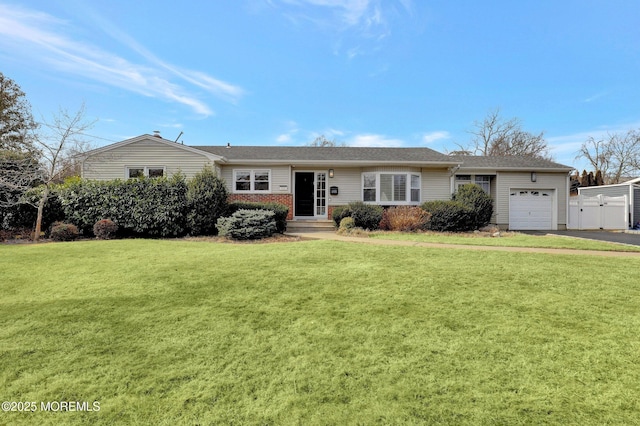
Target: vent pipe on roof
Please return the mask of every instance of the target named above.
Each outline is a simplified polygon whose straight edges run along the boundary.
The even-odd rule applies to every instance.
[[[153,131],[155,137],[162,138],[160,134],[160,131],[156,130]]]
[[[231,148],[231,146],[229,142],[228,141],[226,148]]]

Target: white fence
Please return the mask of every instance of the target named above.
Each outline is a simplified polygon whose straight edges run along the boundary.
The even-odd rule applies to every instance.
[[[576,197],[571,197],[569,203],[569,222],[566,228],[571,229],[585,230],[590,229],[623,230],[629,229],[629,204],[627,196],[612,197],[601,195],[590,197],[579,195]]]

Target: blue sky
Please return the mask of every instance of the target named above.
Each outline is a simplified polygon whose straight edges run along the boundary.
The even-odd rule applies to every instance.
[[[526,131],[544,132],[556,161],[582,169],[586,164],[573,159],[585,139],[640,128],[640,3],[636,0],[538,0],[534,1],[416,0],[316,0],[152,1],[0,0],[0,71],[17,82],[26,93],[37,119],[49,117],[61,107],[74,112],[85,102],[88,118],[99,120],[90,132],[98,146],[157,130],[167,139],[178,138],[191,145],[304,145],[320,134],[351,146],[426,146],[443,152],[470,141],[469,129],[497,107],[505,118],[519,117]]]

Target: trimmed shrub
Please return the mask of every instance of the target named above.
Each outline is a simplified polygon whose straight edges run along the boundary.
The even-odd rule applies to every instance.
[[[102,219],[95,223],[93,227],[93,232],[96,238],[103,240],[113,239],[115,236],[118,229],[118,225],[110,219]]]
[[[55,241],[72,241],[78,238],[79,234],[78,228],[74,225],[69,223],[56,222],[52,226],[50,233],[50,238]]]
[[[473,229],[477,229],[486,226],[490,222],[493,211],[493,201],[489,195],[485,193],[483,189],[479,185],[473,184],[467,184],[459,187],[457,191],[452,198],[453,201],[457,201],[467,206],[473,210]]]
[[[341,221],[346,217],[350,217],[351,212],[348,206],[337,206],[333,208],[332,213],[332,219],[336,228],[340,226]]]
[[[289,207],[283,204],[274,202],[263,203],[253,202],[233,202],[228,205],[227,216],[230,216],[239,210],[266,210],[271,211],[275,214],[274,218],[276,222],[276,229],[278,233],[285,233],[287,226],[287,218],[289,211]]]
[[[430,214],[422,208],[414,206],[398,206],[396,207],[391,207],[384,210],[382,219],[380,223],[380,228],[385,230],[409,232],[425,229],[430,218]]]
[[[459,202],[450,200],[452,201],[431,201],[423,203],[420,207],[432,215],[427,223],[426,229],[442,232],[459,232],[472,230],[474,221],[474,213],[472,209],[465,205]]]
[[[382,218],[382,214],[384,209],[380,206],[371,204],[367,204],[363,202],[352,202],[345,206],[335,207],[332,213],[332,218],[337,227],[344,217],[353,217],[355,224],[355,226],[363,229],[372,230],[378,229],[380,222]]]
[[[362,202],[353,202],[348,205],[351,212],[350,216],[354,219],[356,227],[359,227],[364,229],[373,230],[378,229],[382,216],[384,210],[381,206],[369,204]]]
[[[216,225],[219,235],[239,240],[258,239],[268,237],[274,234],[276,231],[275,212],[267,210],[254,210],[240,209],[228,217],[218,218]]]
[[[228,193],[223,180],[219,178],[211,167],[207,166],[190,180],[187,185],[187,199],[188,203],[187,220],[187,226],[191,235],[212,235],[216,233],[216,221],[226,213],[228,205],[227,204]]]
[[[345,217],[340,221],[339,230],[342,231],[347,231],[351,229],[355,228],[355,222],[353,218],[351,217]]]

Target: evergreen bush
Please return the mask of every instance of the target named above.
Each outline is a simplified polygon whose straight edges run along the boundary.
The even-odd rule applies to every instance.
[[[218,219],[216,225],[219,235],[238,240],[258,239],[268,237],[274,234],[277,230],[274,211],[265,210],[254,210],[240,209],[232,214],[230,217],[223,217]]]
[[[355,226],[363,229],[372,230],[378,229],[384,209],[380,206],[357,201],[359,202],[350,202],[347,206],[340,206],[333,209],[332,218],[337,227],[342,222],[340,221],[346,217],[352,217],[354,220]]]
[[[340,206],[335,206],[332,211],[332,219],[336,228],[340,226],[341,221],[346,217],[350,217],[351,213],[351,212],[348,206],[344,205]]]
[[[453,194],[452,200],[462,203],[473,210],[472,228],[477,229],[487,225],[490,221],[493,213],[493,201],[489,195],[478,185],[474,184],[467,184],[459,187],[457,191]]]
[[[351,229],[355,228],[355,222],[353,218],[351,217],[345,217],[340,221],[339,230],[342,231],[347,231]]]
[[[207,166],[190,180],[187,185],[187,198],[188,206],[186,219],[190,235],[213,235],[217,231],[215,226],[218,219],[226,213],[228,205],[227,204],[228,193],[224,181],[218,177],[211,167]]]
[[[449,200],[451,201],[431,201],[423,203],[421,208],[432,215],[427,223],[426,229],[442,232],[457,232],[468,231],[474,229],[474,211],[467,206],[457,201]]]
[[[283,204],[274,202],[261,203],[257,202],[233,202],[229,204],[226,216],[230,216],[239,210],[266,210],[274,212],[276,224],[276,229],[278,233],[285,233],[287,226],[287,218],[289,211],[289,207]]]

